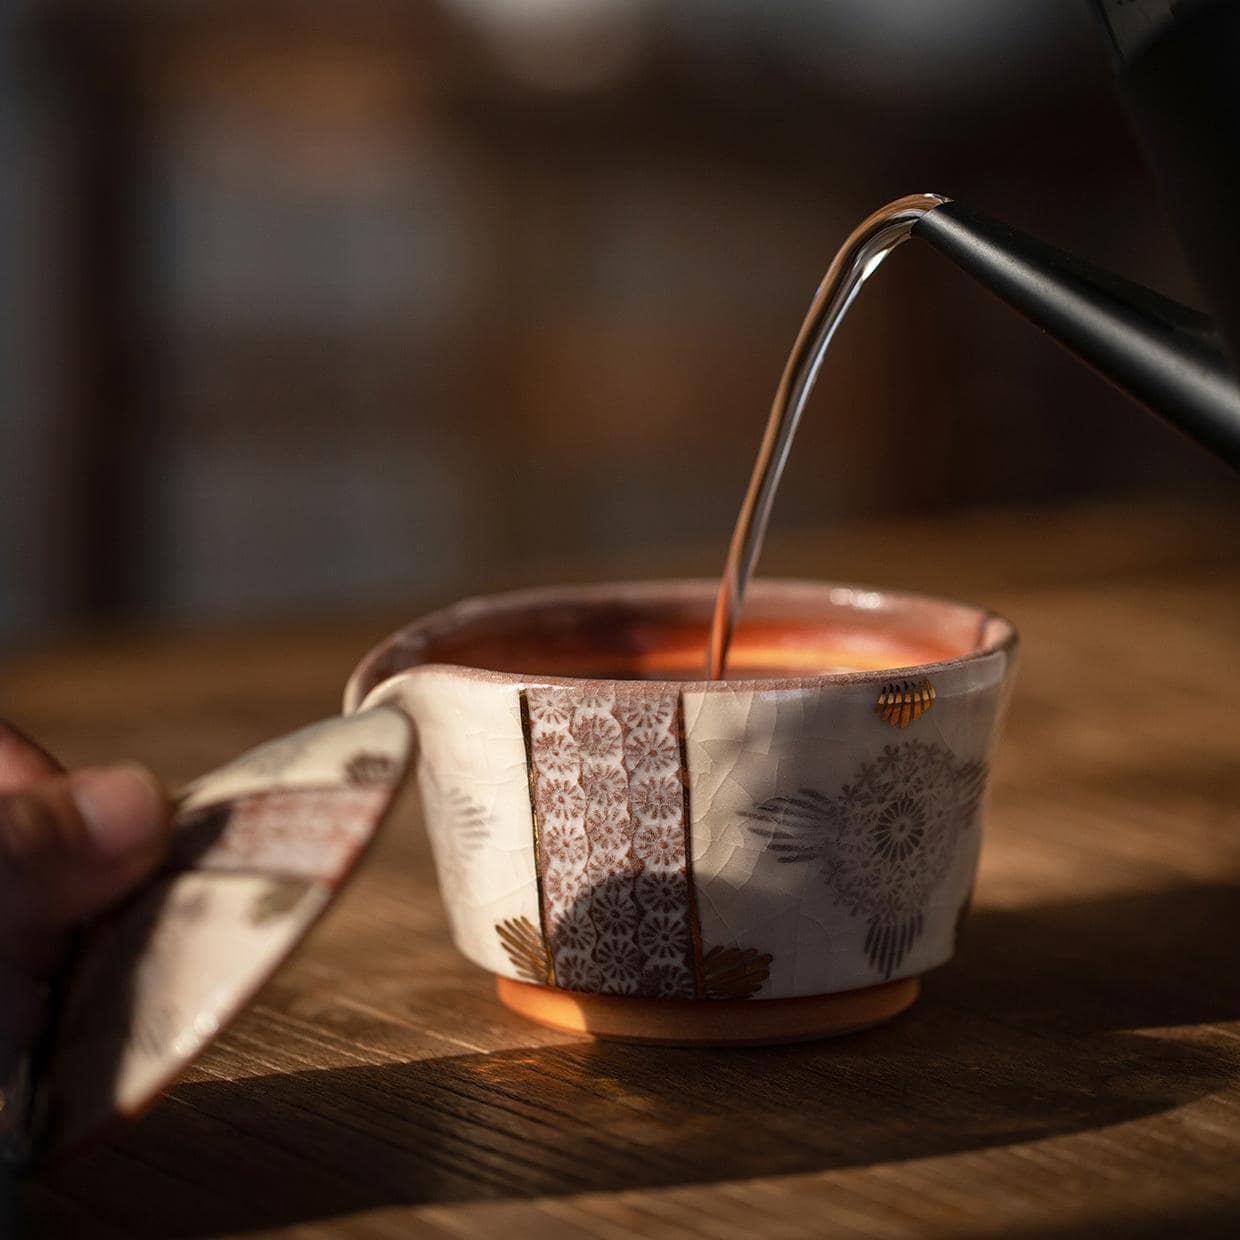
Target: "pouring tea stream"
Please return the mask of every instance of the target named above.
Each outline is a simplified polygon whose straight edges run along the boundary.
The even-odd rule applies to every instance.
[[[833,259],[802,324],[780,380],[725,561],[710,630],[706,666],[709,679],[722,677],[747,584],[758,560],[776,494],[804,408],[835,333],[865,281],[894,249],[911,237],[921,237],[1122,390],[1231,465],[1240,470],[1240,392],[1222,341],[1206,316],[1024,234],[944,196],[926,193],[902,197],[873,213],[855,229]]]

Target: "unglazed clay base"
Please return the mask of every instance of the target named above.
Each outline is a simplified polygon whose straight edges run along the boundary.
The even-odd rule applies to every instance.
[[[586,1034],[606,1040],[685,1046],[760,1045],[805,1041],[858,1031],[889,1020],[911,1006],[919,995],[919,978],[902,979],[871,987],[823,996],[764,1000],[670,1000],[578,993],[500,977],[496,979],[497,996],[509,1009],[534,1022],[557,1029]]]

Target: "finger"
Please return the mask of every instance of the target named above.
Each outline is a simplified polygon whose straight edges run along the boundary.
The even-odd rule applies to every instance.
[[[142,767],[129,765],[84,770],[0,794],[0,957],[40,973],[56,950],[58,935],[114,903],[157,867],[169,843],[168,804],[157,779]]]
[[[20,787],[63,772],[60,764],[40,746],[6,721],[0,720],[0,792]]]

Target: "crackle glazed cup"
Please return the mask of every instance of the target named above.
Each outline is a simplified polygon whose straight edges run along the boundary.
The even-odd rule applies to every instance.
[[[364,657],[346,687],[345,712],[396,704],[415,722],[417,785],[453,937],[463,955],[496,975],[500,1000],[535,1021],[605,1037],[691,1043],[790,1041],[856,1029],[892,1017],[916,1000],[919,975],[949,960],[973,887],[988,769],[1015,666],[1017,637],[1007,620],[971,606],[924,596],[825,584],[761,581],[750,587],[725,681],[699,679],[716,584],[703,581],[530,590],[461,602],[398,631]]]

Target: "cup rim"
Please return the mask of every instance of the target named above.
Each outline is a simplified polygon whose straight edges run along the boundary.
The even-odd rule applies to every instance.
[[[893,613],[923,609],[970,614],[976,618],[976,648],[963,654],[922,663],[876,669],[817,673],[804,676],[726,679],[666,680],[628,677],[568,676],[491,669],[462,663],[414,662],[370,683],[375,670],[391,653],[405,645],[412,651],[438,635],[450,633],[471,621],[565,605],[617,602],[712,602],[719,583],[715,579],[677,578],[536,587],[472,596],[436,610],[392,632],[363,655],[350,676],[345,689],[344,710],[350,713],[391,683],[413,673],[431,671],[520,688],[529,685],[580,686],[602,680],[618,684],[639,684],[650,691],[707,693],[788,690],[895,680],[946,672],[1004,653],[1014,655],[1020,640],[1010,620],[988,608],[925,593],[811,579],[761,578],[750,584],[746,602],[813,601],[862,614]]]

